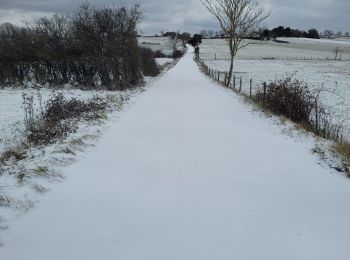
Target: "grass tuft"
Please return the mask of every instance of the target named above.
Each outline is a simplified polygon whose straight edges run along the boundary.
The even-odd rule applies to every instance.
[[[47,175],[49,171],[48,167],[44,166],[38,166],[37,168],[33,169],[34,172],[39,175]]]
[[[350,176],[350,143],[348,142],[338,142],[334,143],[333,147],[332,147],[334,151],[342,157],[345,170],[348,175],[349,178]]]

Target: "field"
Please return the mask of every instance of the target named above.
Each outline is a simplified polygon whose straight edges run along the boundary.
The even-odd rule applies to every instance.
[[[140,37],[138,38],[139,44],[142,48],[143,47],[152,49],[154,51],[158,51],[158,50],[162,52],[166,55],[171,55],[173,51],[171,43],[168,37]]]
[[[289,41],[289,43],[279,43],[270,41],[266,42],[251,42],[252,44],[245,48],[240,50],[234,63],[234,72],[237,78],[242,77],[243,87],[243,91],[248,92],[250,79],[253,79],[253,87],[259,86],[263,82],[267,82],[287,77],[292,77],[306,82],[313,88],[327,90],[320,93],[322,103],[334,111],[341,118],[345,120],[346,130],[346,135],[350,136],[350,49],[350,42],[345,41],[300,39],[294,38],[280,38],[281,41]],[[204,40],[200,50],[202,58],[209,68],[224,72],[228,70],[229,66],[229,51],[225,44],[224,40],[217,39],[211,40]],[[340,51],[337,56],[342,60],[335,60],[335,50],[337,47]]]

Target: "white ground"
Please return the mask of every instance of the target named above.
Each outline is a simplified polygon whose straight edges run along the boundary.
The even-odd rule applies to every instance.
[[[34,101],[37,105],[39,103],[38,98],[38,90],[29,87],[25,89],[14,89],[10,88],[0,89],[0,153],[2,153],[4,149],[10,146],[15,145],[16,140],[21,134],[24,128],[24,119],[23,94],[34,97]],[[106,96],[111,92],[103,91],[83,91],[78,89],[62,90],[56,91],[51,89],[45,88],[41,88],[39,92],[42,98],[43,105],[45,105],[45,102],[56,93],[57,94],[58,92],[63,93],[66,98],[75,98],[81,100],[86,100],[95,96]]]
[[[312,40],[300,38],[279,38],[286,41],[290,41],[290,43],[278,43],[271,41],[248,41],[252,44],[245,48],[240,50],[237,55],[237,58],[242,59],[253,59],[272,58],[286,60],[305,59],[309,60],[310,59],[334,59],[335,55],[334,50],[338,47],[341,52],[342,59],[350,61],[350,46],[349,42],[324,40]],[[216,52],[218,58],[229,57],[229,50],[226,43],[223,39],[205,39],[201,45],[201,52],[202,56],[214,57]]]
[[[97,147],[81,161],[64,170],[65,182],[46,195],[40,204],[26,216],[12,223],[10,229],[5,232],[4,246],[0,251],[0,259],[22,260],[101,259],[136,260],[211,259],[268,260],[348,260],[350,256],[348,244],[350,240],[350,185],[349,180],[323,166],[310,151],[314,145],[313,138],[306,136],[293,137],[282,133],[285,128],[277,124],[277,120],[266,118],[229,91],[219,86],[199,72],[189,52],[176,66],[158,81],[151,84],[133,106],[112,122]]]
[[[277,39],[279,40],[286,41],[291,43],[300,44],[304,44],[321,45],[323,44],[328,46],[329,45],[337,46],[342,47],[342,45],[347,45],[347,47],[350,47],[350,42],[344,39],[345,40],[339,39],[340,40],[334,39],[319,39],[301,38],[291,38],[281,37]]]
[[[154,51],[160,50],[161,51],[166,55],[171,55],[173,51],[172,44],[169,39],[168,37],[139,37],[138,39],[139,45],[143,47],[152,49]]]
[[[174,59],[170,58],[156,58],[156,61],[159,66],[165,66],[166,64],[170,64],[174,62]]]
[[[310,87],[318,89],[325,88],[331,92],[322,92],[321,97],[322,102],[336,111],[340,118],[345,120],[345,134],[350,141],[350,61],[339,61],[331,60],[334,56],[333,50],[335,46],[344,48],[343,58],[350,58],[350,42],[346,42],[331,40],[321,40],[297,38],[280,38],[283,40],[290,41],[290,44],[285,44],[270,42],[263,42],[258,44],[254,44],[240,50],[234,63],[234,71],[237,77],[242,77],[243,83],[243,91],[249,94],[249,81],[253,78],[253,87],[260,86],[262,82],[268,82],[292,76],[296,79],[306,81]],[[213,60],[216,54],[217,59],[229,58],[228,48],[223,40],[218,39],[214,40],[205,40],[201,46],[201,55],[204,59],[210,58],[204,62],[212,69],[223,71],[228,71],[230,64],[229,60]],[[260,59],[263,57],[272,59]],[[304,58],[313,60],[303,60]],[[319,58],[323,60],[316,60]]]

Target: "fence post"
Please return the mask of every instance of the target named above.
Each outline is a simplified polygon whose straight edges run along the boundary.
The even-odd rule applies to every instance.
[[[264,82],[263,85],[263,103],[265,106],[266,98],[266,91],[267,85],[266,87],[266,82]]]
[[[250,97],[252,97],[252,79],[250,79]]]
[[[218,70],[218,82],[220,82],[220,72]]]
[[[316,119],[315,117],[316,130],[316,134],[319,134],[319,115],[318,115],[319,113],[318,108],[318,104],[316,99],[315,106],[315,113]]]
[[[241,92],[242,88],[242,77],[240,77],[240,83],[239,88],[239,92]]]
[[[233,75],[233,89],[235,89],[236,83],[236,77],[237,76]]]

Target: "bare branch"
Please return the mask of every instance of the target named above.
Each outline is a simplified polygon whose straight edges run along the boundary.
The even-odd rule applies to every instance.
[[[233,61],[238,51],[239,50],[249,45],[251,43],[243,43],[243,40],[258,28],[262,21],[268,18],[271,12],[266,12],[263,8],[259,7],[258,3],[253,0],[201,0],[202,3],[211,14],[215,17],[226,37],[226,41],[229,47],[231,56],[231,63],[229,73],[229,79],[227,82],[229,85],[231,80],[233,71]]]

